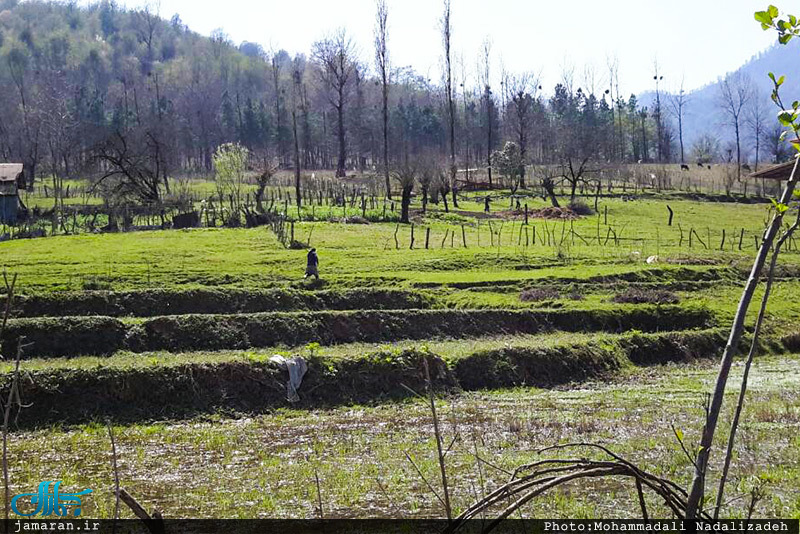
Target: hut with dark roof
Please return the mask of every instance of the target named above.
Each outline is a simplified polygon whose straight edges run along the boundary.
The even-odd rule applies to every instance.
[[[19,163],[2,163],[0,166],[0,224],[12,225],[17,223],[18,213],[20,203],[19,194],[20,187],[24,186],[23,169],[23,164]]]
[[[788,181],[790,178],[793,170],[795,166],[796,160],[792,160],[787,162],[771,166],[748,175],[749,178],[774,180],[781,181]]]

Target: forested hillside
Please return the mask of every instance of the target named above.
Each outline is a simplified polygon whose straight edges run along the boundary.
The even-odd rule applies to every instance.
[[[684,145],[688,147],[705,144],[710,140],[715,141],[717,157],[724,160],[727,150],[735,148],[735,132],[730,120],[730,114],[725,111],[721,87],[726,76],[731,79],[738,78],[745,84],[748,92],[741,119],[741,135],[746,161],[755,162],[756,137],[759,137],[759,162],[770,162],[783,159],[789,155],[788,147],[778,141],[783,128],[774,120],[779,110],[771,101],[772,83],[766,73],[773,72],[777,76],[794,72],[796,59],[791,49],[776,45],[754,56],[734,73],[718,73],[719,80],[686,94],[682,120]],[[788,76],[782,89],[785,95],[797,95],[800,86],[794,77]],[[655,92],[648,92],[639,96],[641,103],[651,107],[655,104]],[[673,103],[676,95],[666,95],[670,121],[676,122],[676,115]]]
[[[106,179],[117,191],[155,202],[169,191],[169,178],[179,173],[210,171],[214,150],[225,142],[240,142],[265,166],[293,167],[295,147],[300,168],[381,169],[383,158],[382,86],[372,47],[355,46],[344,31],[321,37],[308,54],[292,57],[284,51],[267,51],[252,43],[233,44],[222,32],[205,38],[187,28],[177,15],[167,21],[149,10],[127,10],[107,1],[83,8],[72,3],[0,1],[0,150],[5,161],[24,161],[28,180],[42,177]],[[460,168],[488,167],[491,152],[514,140],[525,164],[573,164],[577,168],[591,162],[679,161],[677,130],[664,107],[641,108],[633,96],[626,100],[612,89],[593,95],[568,78],[553,88],[544,88],[532,74],[503,72],[501,87],[490,87],[488,82],[499,67],[486,60],[480,75],[453,74],[452,106],[447,106],[446,84],[420,77],[410,68],[395,68],[388,62],[388,149],[390,162],[423,153],[446,158],[452,129],[456,164]],[[386,54],[391,62],[391,35]],[[398,33],[414,29],[396,27]],[[698,154],[708,159],[716,154]]]

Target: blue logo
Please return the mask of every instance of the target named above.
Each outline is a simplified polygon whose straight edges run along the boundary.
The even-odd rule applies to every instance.
[[[77,493],[60,493],[59,489],[62,481],[44,481],[39,484],[37,492],[33,493],[19,494],[13,497],[11,501],[11,508],[13,512],[23,517],[30,517],[38,515],[45,517],[55,514],[56,516],[63,517],[69,515],[69,506],[75,506],[74,511],[74,517],[80,516],[82,503],[80,497],[93,492],[90,488]],[[30,504],[37,507],[32,513],[23,513],[19,511],[17,504],[20,499],[23,499],[23,504],[30,497]]]

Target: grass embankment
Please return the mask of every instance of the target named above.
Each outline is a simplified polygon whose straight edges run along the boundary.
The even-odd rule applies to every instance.
[[[382,288],[364,288],[349,290],[302,291],[290,288],[256,289],[218,288],[201,288],[197,289],[169,289],[135,290],[118,292],[106,291],[52,292],[16,297],[11,316],[24,318],[77,316],[146,317],[165,315],[208,314],[232,314],[280,311],[406,309],[423,309],[432,307],[434,300],[430,294],[424,292]],[[4,304],[4,298],[0,298],[0,305]]]
[[[181,315],[146,318],[132,323],[111,316],[10,319],[4,334],[3,352],[9,357],[14,357],[20,338],[30,345],[25,351],[24,357],[67,357],[85,355],[111,354],[119,350],[141,352],[159,350],[172,351],[243,349],[253,347],[294,346],[312,342],[326,344],[393,341],[405,339],[458,338],[505,334],[532,334],[555,330],[575,332],[622,332],[630,330],[654,331],[675,330],[708,326],[714,322],[712,314],[704,308],[669,305],[661,306],[622,305],[612,309],[518,310],[487,309],[483,310],[389,310],[294,312],[276,312],[230,315]]]
[[[118,291],[96,290],[43,292],[16,296],[11,316],[25,317],[87,316],[91,315],[144,317],[166,315],[217,313],[222,314],[278,311],[381,309],[399,309],[440,307],[475,308],[498,307],[543,307],[541,303],[531,304],[518,299],[519,293],[530,288],[547,288],[566,296],[579,296],[570,300],[582,300],[589,295],[597,297],[591,306],[596,306],[618,291],[634,286],[643,290],[660,289],[675,291],[695,291],[738,282],[743,273],[732,267],[697,266],[693,267],[665,266],[643,269],[631,264],[627,269],[616,266],[601,266],[552,270],[550,274],[532,273],[526,277],[497,278],[487,275],[486,279],[466,281],[455,276],[438,281],[414,282],[408,288],[386,287],[367,287],[327,289],[324,281],[265,289],[228,287],[170,288]],[[5,304],[4,298],[0,296],[0,306]]]
[[[309,408],[352,403],[375,402],[407,397],[413,391],[424,391],[425,377],[422,360],[426,358],[431,362],[433,379],[438,389],[454,391],[519,386],[549,387],[612,375],[631,366],[686,361],[714,356],[725,343],[723,330],[715,329],[686,332],[583,335],[561,334],[471,342],[453,341],[421,346],[408,342],[396,347],[344,346],[330,350],[311,347],[297,351],[283,351],[286,356],[299,353],[307,359],[308,371],[302,384],[300,407]],[[152,419],[187,416],[205,412],[256,412],[288,405],[286,398],[286,371],[268,361],[273,351],[172,354],[167,353],[121,354],[105,359],[89,357],[70,360],[36,360],[24,363],[25,402],[34,407],[17,420],[22,426],[82,422],[110,417],[120,420]],[[3,380],[7,384],[12,371],[11,364],[3,365]]]

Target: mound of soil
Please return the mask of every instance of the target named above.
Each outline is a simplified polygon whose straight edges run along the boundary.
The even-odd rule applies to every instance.
[[[681,300],[677,295],[669,291],[651,288],[630,288],[613,296],[610,301],[617,303],[646,304],[676,304]]]
[[[581,217],[569,207],[546,207],[529,211],[529,216],[534,218],[549,219],[556,219],[575,220]]]
[[[526,302],[537,302],[541,301],[554,300],[558,299],[560,295],[557,289],[550,287],[539,287],[537,288],[532,288],[524,290],[520,295],[520,300]]]

